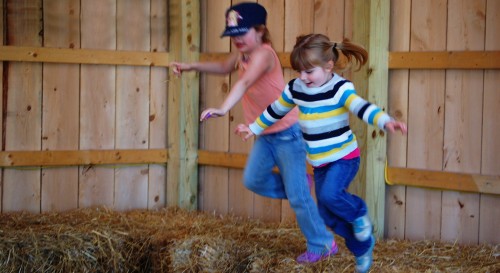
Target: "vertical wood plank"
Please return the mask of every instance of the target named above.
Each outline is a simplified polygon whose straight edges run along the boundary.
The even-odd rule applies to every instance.
[[[344,32],[343,37],[353,40],[353,29],[354,25],[353,21],[354,15],[353,9],[354,11],[354,1],[356,0],[344,0],[344,28],[343,26]]]
[[[7,66],[5,87],[7,93],[3,95],[7,105],[5,121],[5,150],[41,150],[41,111],[42,83],[42,63],[9,62]],[[7,45],[20,46],[42,46],[42,41],[40,34],[42,27],[42,1],[12,1],[6,1],[6,28],[10,30],[7,33]],[[4,173],[3,196],[3,211],[26,211],[36,213],[40,212],[40,191],[41,185],[40,170],[23,170],[5,169]]]
[[[483,71],[448,70],[446,76],[445,118],[444,139],[444,170],[453,172],[480,173],[481,153],[481,133],[483,94]],[[448,12],[447,51],[484,50],[485,16],[486,0],[469,1],[465,0],[448,0]],[[443,196],[441,235],[441,240],[461,243],[474,244],[478,243],[479,223],[479,194],[444,191]]]
[[[345,5],[344,0],[314,0],[314,32],[324,34],[329,37],[333,41],[341,41],[344,37],[344,27],[345,21],[344,17]]]
[[[107,65],[82,65],[80,79],[80,149],[84,150],[93,149],[115,149],[115,144],[115,89],[116,67]],[[88,49],[116,50],[116,0],[86,0],[81,2],[81,47]],[[112,168],[89,166],[81,166],[79,170],[79,207],[100,206],[112,207],[114,195],[114,172]]]
[[[149,85],[150,71],[149,67],[138,67],[121,66],[117,67],[116,110],[116,149],[143,149],[148,147],[149,103]],[[150,1],[132,0],[130,1],[117,1],[117,50],[150,51]],[[115,172],[115,194],[114,207],[119,210],[126,210],[134,208],[147,208],[148,192],[148,170],[147,166],[119,168]]]
[[[408,134],[408,157],[407,161],[408,167],[432,170],[442,170],[442,158],[444,118],[444,99],[445,77],[444,71],[423,71],[410,71],[409,87]],[[412,1],[410,50],[415,51],[434,51],[445,50],[446,40],[447,0],[436,1],[432,0]],[[435,239],[440,239],[441,213],[441,191],[423,189],[419,188],[407,188],[407,195],[405,237],[410,240]]]
[[[201,210],[224,214],[232,210],[236,215],[247,216],[245,203],[248,198],[248,193],[241,185],[241,180],[236,179],[229,181],[229,174],[230,170],[223,168],[206,166],[201,168],[200,178],[200,196],[202,196],[200,203]],[[202,27],[204,35],[204,43],[203,50],[206,52],[230,52],[230,39],[220,37],[225,27],[225,11],[231,5],[230,1],[221,1],[209,0],[204,2],[205,17],[201,27]],[[200,134],[201,148],[216,151],[229,151],[229,120],[227,116],[209,120],[200,124]],[[200,111],[206,108],[220,106],[230,90],[229,76],[225,75],[216,75],[202,74],[202,81],[203,83],[200,89],[201,107]],[[231,202],[232,197],[236,198],[235,202]]]
[[[359,23],[355,24],[354,21],[358,16],[354,11],[355,5],[355,0],[344,0],[344,10],[343,14],[344,18],[343,34],[343,38],[347,38],[357,43],[361,43],[360,41],[356,41],[353,32],[354,32],[354,28],[358,28]],[[355,133],[358,140],[358,145],[360,145],[361,152],[362,158],[361,156],[360,171],[361,169],[361,165],[364,165],[363,160],[363,151],[361,148],[365,144],[359,141],[363,135],[359,135],[358,132],[359,132],[358,127],[365,128],[360,125],[364,125],[360,120],[351,116],[350,119],[350,126],[354,133]],[[354,78],[357,73],[353,73],[352,69],[339,73],[343,77],[354,82],[357,94],[359,94],[360,90],[356,85],[358,80]],[[358,188],[360,179],[364,172],[358,172],[358,173],[351,184],[349,190],[355,193],[361,192],[356,188]],[[366,132],[360,132],[366,135]]]
[[[500,70],[486,70],[484,78],[484,87],[482,137],[482,146],[481,173],[485,175],[500,175],[500,170],[499,166],[500,158],[500,141],[498,137],[500,134],[500,124],[497,115],[500,104],[500,93],[498,88],[500,85]],[[500,230],[500,211],[498,208],[500,205],[500,197],[497,195],[481,195],[480,208],[479,241],[481,243],[500,244],[500,236],[498,236],[498,230]],[[486,29],[485,50],[500,50],[500,35],[498,35],[498,27],[500,24],[500,1],[487,0],[486,13]]]
[[[0,45],[4,45],[4,12],[4,1],[0,1],[0,10],[2,11],[0,14]],[[0,212],[3,211],[3,180],[4,182],[3,178],[4,168],[0,169]],[[0,62],[0,73],[1,77],[0,86],[0,90],[3,90],[4,79],[3,71],[4,63],[5,62]],[[2,118],[1,119],[3,125],[4,118],[5,118],[3,114],[3,91],[2,92],[2,96],[0,96],[0,113],[2,113]],[[3,146],[4,141],[3,134],[3,126],[1,126],[0,129],[0,143],[2,143],[1,149],[3,152],[4,148],[4,144]]]
[[[43,64],[43,93],[42,150],[78,150],[79,142],[78,134],[79,120],[79,86],[80,66],[72,64]],[[44,42],[44,47],[75,48],[80,48],[80,0],[63,1],[47,0],[43,2]],[[51,211],[61,211],[78,208],[78,167],[56,169],[46,169],[42,171],[41,206],[42,212]]]
[[[369,44],[368,51],[370,55],[368,63],[371,72],[368,77],[369,91],[367,99],[383,109],[387,109],[388,83],[389,28],[390,4],[390,0],[372,0],[370,3],[370,21]],[[374,225],[374,232],[379,238],[383,236],[384,230],[385,198],[385,191],[384,168],[386,161],[386,143],[387,139],[383,131],[373,126],[368,129],[369,137],[367,138],[366,171],[366,203],[372,220]]]
[[[171,78],[168,83],[167,119],[168,125],[167,138],[168,144],[167,146],[169,150],[167,168],[167,206],[177,206],[179,201],[180,162],[179,154],[180,152],[180,147],[178,143],[180,135],[180,123],[178,120],[180,116],[180,107],[181,96],[180,92],[181,85],[181,81],[178,79]],[[179,41],[182,39],[181,34],[181,1],[168,1],[169,21],[169,31],[170,35],[169,44],[169,58],[172,60],[181,60],[181,50]]]
[[[150,83],[151,87],[149,117],[149,148],[154,149],[167,149],[167,92],[168,70],[160,67],[152,67]],[[166,1],[160,0],[151,0],[151,30],[151,52],[164,52],[168,51],[168,7]],[[166,194],[166,165],[149,165],[148,205],[148,209],[157,209],[165,206]]]
[[[170,116],[171,112],[169,109],[169,125],[176,122],[180,125],[174,127],[172,131],[169,130],[169,143],[177,144],[179,148],[173,156],[174,164],[168,167],[169,175],[169,180],[171,176],[170,169],[176,165],[180,168],[178,172],[173,174],[178,191],[177,203],[181,208],[193,210],[197,208],[198,202],[198,173],[197,164],[199,109],[199,78],[197,73],[187,73],[180,78],[176,84],[171,86],[178,88],[174,92],[172,88],[170,94],[180,92],[179,96],[169,96],[169,107],[175,103],[180,103],[179,113],[177,120]],[[199,61],[200,39],[200,5],[199,0],[191,0],[187,1],[170,1],[169,5],[170,14],[169,18],[172,19],[171,28],[170,50],[174,59],[190,62]],[[178,102],[174,100],[180,98]]]
[[[367,179],[365,170],[366,168],[366,155],[367,151],[366,147],[367,131],[368,128],[366,124],[355,115],[350,115],[350,127],[355,135],[357,140],[361,155],[360,165],[358,173],[349,187],[349,191],[365,199],[366,193],[366,183]],[[351,4],[352,8],[351,22],[352,26],[352,41],[363,46],[367,49],[369,45],[370,17],[370,6],[369,1],[361,0],[352,0]],[[358,72],[350,71],[350,79],[353,83],[356,89],[356,93],[367,100],[368,90],[368,65],[364,65]]]
[[[404,239],[406,198],[406,186],[387,186],[386,196],[385,231],[385,237],[393,238]],[[391,3],[391,12],[390,17],[391,21],[390,32],[390,51],[409,51],[410,47],[410,26],[411,0],[393,0]],[[394,70],[389,72],[389,114],[398,120],[407,122],[408,116],[408,86],[409,70]],[[402,167],[406,167],[407,138],[399,134],[389,134],[387,150],[388,156],[388,164],[391,166]]]
[[[180,141],[182,150],[181,181],[183,182],[180,193],[183,200],[179,203],[182,208],[193,210],[197,209],[198,203],[198,180],[197,157],[199,137],[198,135],[199,115],[199,92],[187,92],[191,90],[199,90],[199,78],[197,74],[191,72],[190,76],[184,78],[182,82],[183,105],[182,110],[181,128],[184,133]],[[200,5],[199,0],[192,0],[188,1],[183,1],[182,16],[184,18],[182,27],[183,31],[183,36],[182,54],[183,58],[191,62],[199,60],[200,44]]]

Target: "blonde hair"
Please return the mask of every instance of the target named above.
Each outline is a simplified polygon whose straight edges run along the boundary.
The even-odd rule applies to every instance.
[[[328,37],[322,34],[309,34],[307,35],[302,35],[297,37],[296,43],[291,54],[291,58],[290,60],[292,68],[297,71],[304,71],[318,66],[322,67],[330,61],[333,61],[335,69],[342,70],[346,69],[346,67],[356,61],[359,70],[368,60],[368,52],[361,46],[351,42],[349,39],[345,39],[341,42],[331,42]],[[341,53],[347,59],[347,63],[339,60],[343,57],[338,53]]]

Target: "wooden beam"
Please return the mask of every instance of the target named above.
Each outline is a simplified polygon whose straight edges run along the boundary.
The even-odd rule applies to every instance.
[[[404,185],[409,186],[430,188],[442,190],[462,191],[469,192],[491,194],[500,194],[500,176],[493,176],[473,174],[467,174],[447,172],[404,168],[390,167],[386,167],[386,182],[390,185]]]
[[[6,151],[0,152],[0,167],[57,167],[85,165],[143,164],[164,164],[168,162],[168,149],[137,149],[135,150],[89,150],[55,151]],[[385,182],[390,185],[400,185],[457,191],[491,194],[500,194],[500,176],[494,176],[474,174],[468,174],[393,167],[385,167]],[[198,164],[222,167],[244,169],[248,154],[238,153],[218,152],[202,150],[198,150]],[[308,172],[312,174],[312,167],[308,164]]]
[[[200,53],[200,61],[205,62],[216,62],[225,60],[229,55],[231,53]],[[277,52],[278,57],[283,68],[291,68],[290,60],[290,56],[291,52]]]
[[[443,51],[441,52],[389,52],[388,57],[389,61],[388,66],[389,69],[500,69],[500,51]],[[224,59],[228,53],[200,53],[200,60],[207,61],[215,61]],[[286,68],[291,68],[290,61],[290,52],[277,52],[278,56],[283,67]]]
[[[171,76],[170,72],[170,77],[168,84],[167,109],[167,147],[169,147],[169,157],[167,167],[166,192],[166,202],[167,206],[178,206],[179,202],[180,161],[180,148],[179,144],[180,132],[180,125],[179,118],[181,107],[180,103],[182,94],[181,83],[179,79]],[[182,18],[180,12],[181,1],[168,1],[169,21],[169,52],[172,60],[181,60],[181,51],[179,42],[182,38],[181,31]]]
[[[39,47],[9,46],[0,46],[0,61],[13,61],[82,64],[149,66],[169,67],[169,52],[152,52],[78,49]],[[500,51],[443,51],[441,52],[389,52],[389,69],[500,69]],[[200,61],[215,61],[222,60],[227,57],[228,53],[200,53]],[[283,68],[291,68],[290,61],[290,52],[279,52],[277,53]]]
[[[369,54],[368,93],[367,99],[383,109],[387,109],[388,97],[388,88],[389,70],[388,66],[389,44],[389,34],[390,26],[389,22],[390,12],[390,0],[373,0],[369,1],[370,7],[370,13],[369,20],[370,24],[369,33],[369,41],[368,50]],[[381,130],[374,126],[369,126],[367,131],[366,144],[366,162],[365,177],[366,195],[365,200],[368,207],[371,218],[374,224],[374,232],[378,238],[382,238],[384,234],[385,216],[385,184],[383,172],[385,165],[387,151],[386,147],[387,137]]]
[[[450,51],[444,52],[390,52],[389,57],[389,68],[392,69],[500,69],[500,51],[462,51],[460,52]]]
[[[63,151],[4,151],[0,152],[0,167],[19,167],[42,166],[65,166],[88,165],[115,164],[163,164],[167,162],[168,153],[166,149],[140,149],[138,150],[85,150]]]
[[[172,205],[176,204],[182,208],[192,210],[198,209],[198,166],[197,159],[199,115],[199,73],[187,73],[179,78],[171,78],[169,82],[168,115],[168,141],[172,151],[167,170],[168,174],[167,191],[167,204]],[[170,50],[172,59],[189,63],[199,61],[199,55],[201,38],[200,23],[200,5],[199,0],[173,0],[169,2],[170,34]]]
[[[200,150],[198,152],[198,164],[203,165],[207,165],[220,167],[235,168],[243,169],[245,166],[247,158],[247,154],[235,153],[220,152]]]
[[[169,63],[169,52],[152,52],[130,51],[101,50],[83,49],[54,48],[42,47],[7,46],[0,46],[0,61],[13,61],[36,62],[59,63],[86,64],[128,65],[139,66],[152,66],[167,67]]]

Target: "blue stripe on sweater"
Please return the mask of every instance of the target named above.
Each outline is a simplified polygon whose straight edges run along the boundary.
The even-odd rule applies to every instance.
[[[352,133],[345,141],[326,146],[318,147],[314,148],[310,148],[309,146],[306,147],[307,153],[311,155],[324,153],[341,147],[347,143],[353,140],[354,136]]]

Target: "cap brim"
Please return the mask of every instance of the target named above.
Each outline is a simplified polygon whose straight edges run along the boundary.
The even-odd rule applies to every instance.
[[[221,37],[223,37],[230,36],[230,37],[243,35],[247,33],[248,32],[250,28],[246,27],[228,27],[230,28],[226,28],[226,30],[222,33]]]

